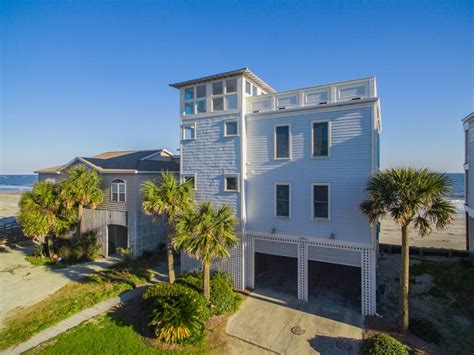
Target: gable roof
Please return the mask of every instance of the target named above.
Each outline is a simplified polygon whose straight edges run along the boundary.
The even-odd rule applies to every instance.
[[[92,157],[77,157],[63,165],[35,171],[35,173],[45,173],[60,174],[62,170],[75,163],[80,162],[99,172],[106,173],[120,172],[129,173],[150,172],[173,171],[179,171],[179,160],[173,157],[172,153],[165,149],[156,149],[154,150],[122,151],[110,152],[105,152]],[[168,160],[149,160],[147,159],[162,153],[170,158]]]
[[[185,81],[171,84],[168,84],[172,87],[179,89],[182,87],[193,85],[209,81],[221,79],[234,76],[242,75],[248,78],[253,81],[264,89],[269,93],[273,93],[277,91],[268,84],[256,75],[249,69],[247,67],[235,70],[221,73],[212,75],[190,80]]]

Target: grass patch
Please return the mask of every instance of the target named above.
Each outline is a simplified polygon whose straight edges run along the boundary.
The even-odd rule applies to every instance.
[[[446,262],[423,260],[423,261],[411,267],[411,273],[414,277],[424,274],[432,275],[433,287],[426,292],[435,298],[448,299],[450,294],[455,300],[455,307],[468,314],[471,319],[474,319],[474,304],[472,301],[472,296],[474,293],[474,267],[467,262],[463,260],[455,262],[451,261]]]
[[[79,281],[71,282],[44,300],[32,306],[17,311],[4,321],[4,327],[0,332],[0,351],[26,340],[35,334],[67,318],[72,315],[103,301],[145,283],[151,267],[156,265],[156,260],[143,260],[127,264],[123,263],[89,276]]]
[[[93,354],[165,354],[165,351],[160,351],[143,343],[139,334],[134,330],[133,326],[120,321],[109,316],[105,316],[85,323],[69,331],[58,336],[48,343],[31,350],[27,354]]]
[[[48,267],[54,269],[67,267],[68,266],[64,264],[59,262],[54,262],[47,258],[36,257],[36,256],[31,255],[26,257],[25,256],[25,260],[35,266],[43,266]]]

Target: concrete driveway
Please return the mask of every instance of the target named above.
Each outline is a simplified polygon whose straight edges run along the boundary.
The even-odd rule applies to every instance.
[[[3,322],[10,312],[19,307],[26,307],[35,304],[58,290],[69,282],[78,280],[89,274],[93,273],[100,269],[113,265],[120,260],[116,258],[108,258],[86,263],[74,265],[67,268],[59,269],[52,269],[40,266],[34,266],[25,260],[25,256],[31,253],[33,247],[19,247],[0,253],[0,329],[3,325]]]
[[[309,302],[302,302],[287,294],[263,289],[251,293],[236,314],[231,317],[227,325],[227,334],[271,352],[282,354],[358,354],[359,344],[362,337],[363,316],[356,309],[329,302],[325,299],[318,301],[314,299]]]

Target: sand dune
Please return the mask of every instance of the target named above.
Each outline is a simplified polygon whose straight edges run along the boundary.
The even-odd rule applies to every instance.
[[[0,192],[0,218],[5,217],[15,216],[18,210],[18,203],[21,195],[20,193],[8,192]]]

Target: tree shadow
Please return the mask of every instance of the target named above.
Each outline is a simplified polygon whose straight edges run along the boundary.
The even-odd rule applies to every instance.
[[[311,347],[319,353],[323,355],[353,355],[359,354],[361,340],[350,338],[341,337],[321,336],[317,336],[308,340]]]

